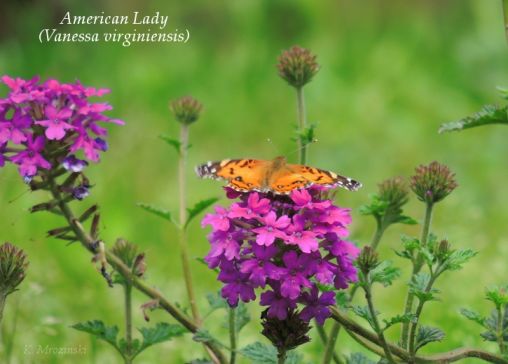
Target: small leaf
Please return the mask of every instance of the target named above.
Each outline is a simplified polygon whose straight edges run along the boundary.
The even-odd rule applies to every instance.
[[[395,279],[397,279],[400,275],[400,269],[392,266],[392,261],[383,261],[370,272],[369,275],[371,282],[377,282],[382,284],[386,287],[391,285]]]
[[[373,318],[367,306],[363,306],[353,305],[351,307],[354,313],[358,316],[366,320],[373,329],[375,327]],[[380,313],[376,312],[376,316]]]
[[[159,135],[159,138],[166,142],[169,145],[175,148],[176,152],[179,154],[180,154],[181,142],[178,140],[170,137],[166,135]]]
[[[486,323],[486,318],[485,318],[478,313],[474,311],[467,309],[464,308],[460,310],[461,314],[468,319],[475,322],[483,327],[487,328]]]
[[[254,343],[249,345],[240,350],[241,354],[252,361],[252,363],[257,364],[277,364],[277,351],[274,346],[264,344],[259,342]]]
[[[188,215],[187,220],[184,225],[184,228],[188,226],[192,219],[196,217],[196,216],[219,200],[220,199],[213,197],[215,198],[211,198],[203,200],[202,200],[195,204],[192,208],[188,208],[187,211],[188,211]]]
[[[164,209],[149,204],[141,203],[137,203],[137,205],[146,211],[162,218],[166,220],[174,223],[170,212]]]
[[[443,267],[448,270],[458,270],[462,268],[462,266],[472,258],[478,253],[470,249],[462,249],[460,250],[453,251],[445,261]]]
[[[500,287],[494,286],[486,290],[486,299],[492,302],[493,302],[496,307],[500,307],[508,304],[508,287]]]
[[[138,328],[143,337],[143,342],[138,352],[138,353],[142,351],[148,347],[159,343],[171,340],[172,338],[180,336],[187,332],[185,328],[180,325],[175,324],[171,324],[163,322],[158,322],[155,327],[151,328]]]
[[[206,297],[212,311],[223,308],[225,309],[229,307],[225,299],[221,297],[220,291],[213,293],[208,293]]]
[[[447,123],[443,124],[440,128],[438,133],[441,133],[462,130],[474,127],[491,124],[508,124],[508,106],[501,107],[493,105],[485,105],[480,112],[476,113],[471,116],[466,117],[460,120]]]
[[[199,329],[194,335],[192,339],[197,342],[207,343],[208,342],[215,342],[216,340],[209,332],[208,330],[204,329]]]
[[[425,302],[433,300],[437,300],[436,294],[440,292],[438,289],[432,288],[428,291],[427,290],[428,285],[430,280],[430,275],[424,272],[421,272],[416,275],[412,277],[412,279],[409,284],[410,292],[416,296],[421,302]]]
[[[440,329],[428,326],[419,326],[416,338],[416,342],[415,346],[416,350],[417,350],[426,345],[432,342],[437,342],[442,340],[445,336],[444,332]]]
[[[392,326],[401,323],[405,323],[416,322],[416,315],[412,313],[406,313],[408,314],[398,315],[389,319],[390,320],[383,319],[384,324],[385,322],[385,326],[382,331],[386,330]]]
[[[70,327],[80,331],[86,332],[96,337],[109,343],[116,348],[118,348],[117,343],[117,337],[119,330],[117,326],[106,326],[103,321],[97,320],[87,321],[82,323],[78,323]]]
[[[369,359],[364,355],[361,353],[352,353],[347,359],[347,364],[375,364],[376,362]]]
[[[247,306],[241,302],[240,302],[238,306],[235,308],[231,308],[236,311],[235,314],[235,329],[238,334],[244,326],[250,321],[250,315],[247,309]]]
[[[403,224],[408,225],[414,225],[418,224],[418,221],[409,216],[403,215],[399,215],[394,221],[394,222]]]
[[[346,308],[350,301],[350,297],[349,296],[345,291],[341,290],[336,292],[336,306],[340,308]]]

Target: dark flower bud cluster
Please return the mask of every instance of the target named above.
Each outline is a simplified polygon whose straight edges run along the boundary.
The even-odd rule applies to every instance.
[[[312,54],[309,50],[298,46],[294,46],[288,50],[283,51],[278,60],[279,62],[277,65],[280,77],[287,81],[292,86],[296,88],[300,88],[311,81],[312,79],[319,70],[319,65],[316,60],[316,55]]]
[[[90,97],[100,97],[110,91],[106,89],[97,89],[83,86],[79,81],[71,84],[61,83],[53,79],[41,83],[38,77],[28,80],[3,76],[0,80],[11,89],[9,94],[0,101],[0,167],[9,162],[17,165],[22,178],[28,183],[43,170],[55,169],[61,166],[66,170],[72,172],[81,172],[88,164],[87,160],[97,162],[101,152],[107,150],[106,136],[108,131],[99,123],[112,123],[123,125],[123,121],[107,117],[103,113],[112,109],[109,104],[90,102]],[[75,196],[83,198],[86,194],[85,188],[81,188]],[[82,153],[86,160],[78,159],[76,153]]]
[[[441,201],[453,191],[458,185],[455,179],[455,174],[451,172],[448,167],[435,161],[427,165],[421,165],[416,168],[416,173],[410,178],[410,186],[413,191],[421,201],[431,204]]]
[[[301,319],[299,315],[294,312],[290,312],[284,321],[274,317],[268,316],[267,311],[269,310],[264,310],[261,317],[263,330],[262,329],[262,334],[270,340],[273,345],[277,348],[279,353],[284,353],[310,341],[308,334],[311,328],[311,327],[307,321]]]
[[[332,285],[337,289],[344,289],[357,280],[357,273],[352,261],[357,257],[359,250],[355,245],[345,240],[348,234],[348,226],[351,222],[350,209],[335,206],[332,201],[323,197],[325,191],[315,188],[294,191],[288,196],[279,196],[267,193],[252,192],[241,194],[227,189],[229,198],[241,198],[228,208],[217,206],[214,214],[207,214],[202,221],[202,226],[209,225],[213,228],[208,238],[211,244],[211,249],[205,260],[211,268],[220,268],[218,279],[223,282],[222,295],[231,306],[236,306],[239,300],[246,302],[256,299],[255,289],[261,289],[260,304],[268,307],[266,317],[284,320],[302,307],[298,317],[307,323],[314,317],[321,325],[330,314],[329,306],[335,305],[335,292],[320,292],[317,284]]]
[[[170,102],[170,109],[177,121],[183,124],[190,124],[198,120],[203,107],[201,103],[193,97],[189,96],[186,96]]]
[[[26,255],[23,250],[7,242],[0,246],[0,294],[4,298],[8,295],[16,290],[16,289],[24,279],[26,274],[26,270],[28,266],[28,263]]]
[[[379,263],[378,254],[373,248],[369,246],[365,246],[361,251],[357,259],[356,263],[359,268],[366,277],[370,271],[376,267]]]

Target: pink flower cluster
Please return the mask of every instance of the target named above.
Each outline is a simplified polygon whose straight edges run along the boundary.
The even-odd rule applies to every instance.
[[[283,320],[301,305],[300,318],[305,321],[315,318],[321,325],[330,314],[329,306],[336,304],[334,291],[320,292],[317,284],[334,286],[337,290],[347,288],[348,284],[357,280],[357,274],[353,262],[360,252],[357,247],[344,239],[348,236],[347,226],[351,223],[350,210],[335,206],[331,200],[323,198],[324,192],[313,188],[293,191],[290,196],[279,196],[254,192],[238,194],[228,190],[228,197],[240,197],[240,201],[234,203],[228,208],[217,206],[214,214],[207,214],[202,221],[202,226],[209,225],[213,228],[208,238],[211,244],[211,249],[205,260],[210,268],[220,268],[218,279],[223,282],[222,295],[231,306],[236,306],[239,300],[246,302],[256,299],[255,289],[262,288],[260,304],[268,307],[266,315]]]
[[[86,161],[77,159],[74,154],[81,151],[86,159],[95,162],[99,160],[99,153],[108,149],[105,139],[108,131],[97,123],[103,122],[124,125],[123,121],[107,117],[102,113],[112,109],[108,103],[91,103],[88,98],[96,96],[100,97],[110,91],[106,89],[98,89],[83,86],[79,81],[71,84],[61,83],[53,79],[41,83],[38,77],[28,80],[4,76],[0,79],[10,90],[8,96],[0,100],[0,167],[9,162],[16,164],[22,177],[28,183],[42,169],[46,170],[61,165],[69,171],[87,165]],[[69,161],[78,161],[70,166]]]

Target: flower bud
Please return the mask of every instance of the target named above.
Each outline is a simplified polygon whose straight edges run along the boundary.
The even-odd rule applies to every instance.
[[[198,120],[203,107],[201,103],[197,100],[190,96],[185,96],[170,102],[170,109],[177,121],[183,124],[190,124]]]
[[[446,166],[434,161],[427,166],[421,165],[416,168],[416,173],[411,178],[410,186],[413,191],[421,201],[432,204],[440,201],[448,195],[458,186],[455,180],[455,174]]]
[[[284,353],[310,341],[309,335],[307,335],[311,327],[307,322],[303,321],[295,310],[290,310],[285,320],[280,320],[275,317],[269,317],[267,313],[268,310],[264,310],[261,316],[263,329],[262,334],[269,339],[274,346],[278,349],[279,353],[284,351]]]
[[[26,255],[23,250],[16,247],[6,241],[0,248],[0,294],[4,296],[4,297],[13,292],[14,292],[19,285],[24,279],[26,270],[28,266],[28,263]]]
[[[288,50],[283,51],[278,60],[277,68],[278,68],[280,77],[287,81],[290,85],[296,88],[300,88],[310,82],[319,69],[319,65],[316,61],[316,55],[312,54],[309,50],[298,46],[294,46]]]
[[[138,247],[132,243],[129,242],[123,239],[117,239],[116,243],[111,249],[112,252],[121,259],[124,264],[131,268],[134,266],[134,262],[136,258],[137,254]]]
[[[369,246],[365,246],[360,253],[357,259],[357,264],[361,271],[366,275],[374,268],[378,265],[379,261],[378,260],[378,254],[373,248]]]
[[[400,213],[402,206],[408,202],[408,196],[409,190],[406,181],[401,177],[393,177],[395,178],[388,179],[384,181],[378,185],[379,189],[379,198],[384,201],[388,204],[388,209],[393,212]]]

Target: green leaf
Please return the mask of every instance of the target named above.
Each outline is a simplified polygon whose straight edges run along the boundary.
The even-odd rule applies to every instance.
[[[170,137],[166,135],[159,135],[159,138],[166,142],[169,145],[175,148],[176,152],[179,154],[180,154],[181,142],[178,140]]]
[[[141,207],[141,208],[150,213],[160,217],[168,221],[175,223],[172,218],[171,213],[167,210],[149,204],[141,203],[137,203],[137,206]]]
[[[367,306],[352,305],[351,307],[354,313],[358,316],[366,320],[373,329],[375,327],[373,318]],[[376,316],[380,313],[376,312]]]
[[[399,223],[407,225],[414,225],[418,224],[418,221],[409,216],[403,215],[399,215],[392,221],[395,223]]]
[[[384,215],[388,206],[388,202],[383,200],[376,194],[372,194],[368,197],[370,197],[370,204],[362,205],[359,209],[360,214],[365,215],[371,215],[377,218],[379,218]]]
[[[222,309],[222,308],[226,309],[229,307],[225,299],[221,297],[220,291],[213,293],[208,293],[206,297],[212,311],[214,311],[218,309]]]
[[[277,364],[277,351],[274,346],[265,344],[258,342],[248,345],[239,351],[240,353],[247,358],[251,360],[253,364]]]
[[[443,264],[443,268],[447,270],[458,270],[462,268],[462,266],[472,258],[478,254],[471,249],[462,249],[458,250],[452,252]]]
[[[471,116],[466,117],[460,120],[447,123],[443,124],[440,128],[438,133],[441,133],[462,130],[474,127],[491,124],[508,124],[508,106],[501,107],[494,105],[485,105],[480,112],[476,113]]]
[[[219,200],[220,199],[213,197],[215,198],[211,198],[203,200],[202,200],[197,203],[191,208],[187,208],[188,215],[187,219],[184,225],[184,228],[186,228],[193,218],[197,217],[196,216]]]
[[[400,275],[400,269],[392,266],[392,261],[383,261],[377,266],[373,269],[371,271],[369,274],[370,279],[372,283],[377,282],[382,284],[386,287],[391,285],[395,279],[397,279]]]
[[[117,337],[119,330],[117,326],[106,326],[102,321],[98,320],[93,320],[80,323],[70,326],[74,329],[88,333],[102,340],[107,342],[119,350],[117,343]]]
[[[338,290],[336,293],[336,306],[340,308],[346,308],[348,305],[350,301],[350,298],[348,294],[343,290]]]
[[[139,340],[137,339],[133,339],[131,345],[131,352],[136,354],[134,354],[134,356],[138,354],[136,353],[139,353],[140,346],[141,344]],[[123,353],[127,353],[127,343],[125,339],[120,337],[118,345],[121,352]]]
[[[247,307],[244,303],[240,302],[238,306],[233,310],[237,311],[235,313],[235,329],[238,334],[244,326],[250,321],[250,315],[247,309]]]
[[[444,332],[438,328],[427,326],[419,326],[417,334],[416,339],[415,345],[416,351],[422,347],[432,342],[437,342],[442,340],[445,336]]]
[[[416,322],[416,315],[412,313],[406,313],[408,314],[398,315],[393,317],[388,320],[384,319],[383,320],[384,324],[385,322],[385,327],[383,328],[383,332],[389,328],[394,325],[401,323],[405,323]]]
[[[371,360],[361,353],[352,353],[347,359],[347,364],[375,364],[376,362]]]
[[[424,272],[421,272],[416,275],[412,277],[412,279],[409,284],[410,292],[416,296],[421,302],[425,302],[433,300],[437,300],[436,294],[440,292],[438,289],[432,288],[427,292],[427,287],[429,283],[430,279],[430,275]]]
[[[486,318],[485,318],[478,313],[474,311],[468,309],[462,308],[460,311],[461,314],[468,319],[475,322],[481,326],[485,328],[487,328],[486,323]]]
[[[150,346],[167,341],[171,340],[172,338],[180,336],[187,332],[185,328],[180,325],[175,324],[171,324],[163,322],[158,322],[155,327],[151,328],[140,328],[138,329],[142,335],[143,339],[143,343],[142,343],[138,353]]]
[[[496,87],[501,97],[508,100],[508,88],[503,87],[499,86]]]
[[[199,329],[194,335],[192,339],[197,342],[207,343],[208,342],[216,342],[216,339],[210,334],[208,330],[204,329]]]
[[[508,304],[508,287],[500,287],[494,286],[486,290],[486,299],[492,302],[493,302],[496,307],[500,307]]]

